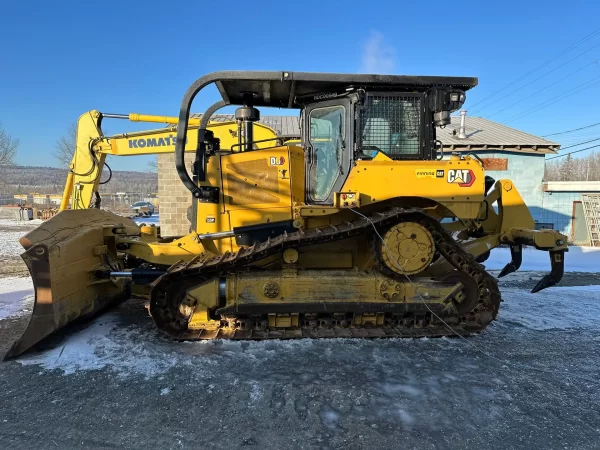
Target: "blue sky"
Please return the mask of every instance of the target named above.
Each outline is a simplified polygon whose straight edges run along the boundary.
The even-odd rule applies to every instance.
[[[600,62],[600,33],[498,94],[498,90],[572,46],[599,27],[600,2],[588,1],[519,1],[401,2],[397,1],[339,2],[312,1],[204,2],[156,1],[136,2],[71,2],[58,0],[54,2],[3,2],[0,24],[3,63],[0,67],[0,121],[8,132],[20,139],[17,162],[24,165],[58,165],[52,155],[56,141],[82,113],[93,108],[104,112],[176,115],[182,95],[195,79],[208,72],[231,69],[348,72],[375,72],[405,74],[477,76],[480,85],[468,94],[466,108],[470,115],[487,117],[534,134],[543,135],[600,122]],[[565,145],[600,137],[600,126],[555,140]],[[111,158],[116,169],[145,169],[147,158]],[[196,99],[193,110],[200,111],[215,100],[213,93]],[[138,124],[113,123],[108,133],[140,129]],[[537,105],[548,105],[535,113]]]

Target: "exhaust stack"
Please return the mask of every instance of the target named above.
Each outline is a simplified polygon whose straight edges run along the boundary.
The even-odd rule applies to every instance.
[[[461,121],[458,133],[457,138],[462,139],[466,139],[467,137],[465,130],[465,126],[466,116],[467,111],[465,110],[461,110],[460,113],[461,117]]]

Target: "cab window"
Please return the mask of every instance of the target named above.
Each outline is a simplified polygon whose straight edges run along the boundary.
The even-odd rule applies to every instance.
[[[342,171],[345,129],[345,106],[336,105],[322,108],[316,108],[310,111],[310,124],[309,139],[312,152],[312,163],[310,169],[310,179],[309,194],[312,199],[318,201],[325,201],[329,196],[336,180]]]

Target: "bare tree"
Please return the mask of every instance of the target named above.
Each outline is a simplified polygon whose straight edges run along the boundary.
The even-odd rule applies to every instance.
[[[19,143],[18,139],[12,137],[9,133],[5,131],[0,123],[0,191],[4,192],[7,186],[5,169],[14,165],[14,161]]]
[[[592,153],[583,157],[573,157],[569,154],[564,158],[548,161],[545,167],[545,181],[600,181],[600,153]]]
[[[0,123],[0,167],[10,166],[14,165],[14,161],[19,143],[18,139],[12,137],[9,133],[5,131]]]
[[[571,181],[575,180],[576,171],[576,167],[577,163],[573,159],[572,154],[567,154],[566,158],[562,161],[561,170],[561,181]]]
[[[72,159],[75,152],[76,144],[76,137],[77,125],[73,123],[69,128],[67,134],[63,136],[56,142],[55,147],[54,157],[59,161],[62,166],[68,167]]]
[[[148,161],[147,166],[147,171],[150,172],[157,172],[158,170],[158,159],[156,155],[152,160]]]

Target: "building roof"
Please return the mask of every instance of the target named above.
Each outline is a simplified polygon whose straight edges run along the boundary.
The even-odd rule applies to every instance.
[[[465,133],[467,137],[463,139],[457,138],[460,124],[460,116],[452,116],[450,124],[443,129],[437,129],[436,134],[438,139],[442,141],[445,151],[478,150],[501,150],[545,154],[554,154],[560,148],[559,144],[531,134],[479,117],[465,116]]]
[[[500,150],[536,154],[555,154],[560,147],[557,143],[545,139],[480,117],[473,117],[467,116],[465,120],[465,127],[466,139],[461,139],[457,137],[460,124],[460,116],[451,116],[451,123],[442,129],[437,128],[436,132],[437,138],[444,144],[444,151],[463,151]],[[275,130],[278,135],[285,137],[300,137],[299,116],[261,116],[259,122]],[[234,115],[216,114],[210,119],[216,122],[234,121]],[[192,117],[200,117],[200,114],[193,114]]]

